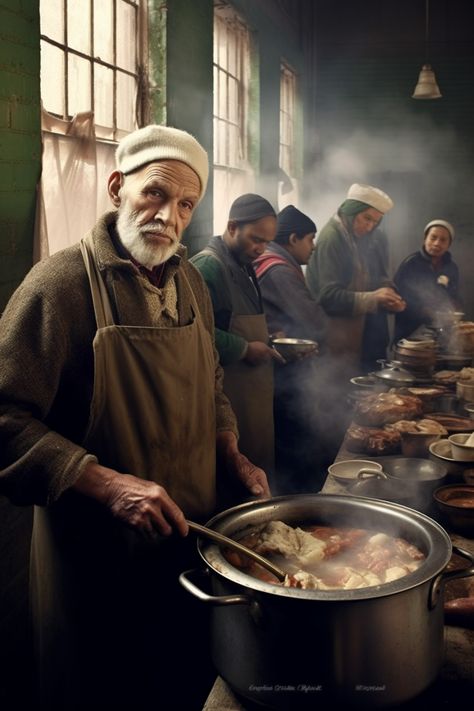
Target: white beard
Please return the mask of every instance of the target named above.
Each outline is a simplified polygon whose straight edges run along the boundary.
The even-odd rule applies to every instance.
[[[154,267],[165,262],[175,254],[179,245],[179,241],[174,229],[167,227],[163,227],[161,223],[157,222],[147,223],[143,225],[138,225],[134,213],[128,210],[125,203],[122,203],[118,213],[117,226],[117,231],[123,245],[135,260],[140,264],[151,270]],[[169,237],[173,241],[168,245],[157,245],[147,238],[146,232],[158,232]]]

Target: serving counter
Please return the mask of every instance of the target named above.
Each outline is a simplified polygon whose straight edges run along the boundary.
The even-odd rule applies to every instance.
[[[474,694],[474,629],[445,625],[444,643],[445,647],[444,662],[437,680],[422,694],[415,699],[395,707],[390,707],[393,711],[397,709],[409,711],[424,710],[429,703],[438,708],[456,706]],[[202,710],[205,711],[262,711],[263,707],[241,697],[237,697],[222,678],[218,676]],[[474,577],[452,580],[446,584],[444,598],[448,600],[459,597],[474,596]],[[338,483],[329,475],[320,494],[336,494],[349,495],[345,486]],[[453,544],[474,554],[474,541],[447,530]],[[341,461],[349,459],[378,459],[365,455],[357,455],[347,451],[343,444],[335,461]],[[454,555],[449,567],[465,567],[467,562]],[[326,708],[318,703],[318,710]]]

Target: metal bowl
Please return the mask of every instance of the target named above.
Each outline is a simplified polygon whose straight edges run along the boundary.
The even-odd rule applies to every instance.
[[[382,465],[379,463],[371,460],[359,459],[360,460],[355,459],[353,460],[346,460],[334,463],[328,467],[328,474],[341,484],[347,484],[357,481],[359,472],[365,470],[378,471],[382,471]]]
[[[429,456],[430,460],[444,463],[447,468],[448,475],[453,476],[462,475],[465,469],[468,469],[473,467],[472,463],[466,462],[462,462],[453,458],[452,454],[451,445],[448,439],[443,439],[433,442],[429,447]]]
[[[290,362],[298,359],[305,355],[317,350],[318,345],[315,341],[303,339],[291,338],[276,338],[271,340],[273,348],[283,357],[285,361]]]

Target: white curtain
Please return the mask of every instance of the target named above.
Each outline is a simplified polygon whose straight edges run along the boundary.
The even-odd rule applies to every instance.
[[[92,112],[77,113],[70,121],[61,121],[42,109],[42,139],[43,143],[42,166],[42,173],[38,188],[37,208],[33,257],[35,262],[63,248],[78,242],[93,225],[101,214],[112,207],[107,194],[107,177],[115,168],[114,157],[115,143],[97,142],[94,129],[94,116]]]

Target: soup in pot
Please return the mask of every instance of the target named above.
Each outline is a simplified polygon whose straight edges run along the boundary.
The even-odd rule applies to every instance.
[[[293,527],[281,521],[272,521],[256,529],[239,539],[241,543],[271,560],[287,573],[285,580],[282,584],[270,573],[257,563],[234,551],[226,550],[224,555],[232,565],[261,580],[291,587],[325,590],[336,589],[353,589],[379,585],[398,579],[416,570],[426,560],[423,552],[408,541],[380,532],[355,528],[321,526]]]

